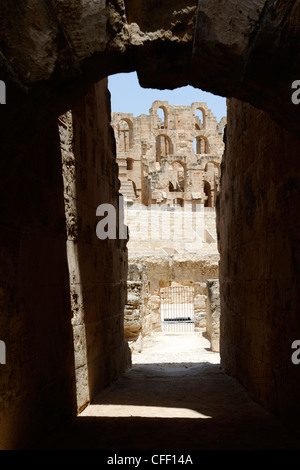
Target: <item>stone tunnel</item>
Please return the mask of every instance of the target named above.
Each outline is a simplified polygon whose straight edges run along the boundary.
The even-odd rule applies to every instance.
[[[126,296],[127,256],[126,239],[99,241],[96,236],[96,209],[99,204],[110,203],[118,209],[119,186],[115,139],[111,125],[110,97],[107,87],[107,76],[121,72],[137,71],[141,86],[162,89],[190,85],[228,98],[228,112],[217,223],[220,258],[221,333],[220,350],[222,367],[242,384],[252,397],[294,432],[300,425],[300,367],[291,360],[293,342],[300,339],[300,273],[299,224],[300,172],[299,153],[300,107],[292,101],[293,84],[300,79],[300,0],[278,0],[232,1],[226,0],[151,1],[131,0],[27,0],[23,2],[3,0],[0,7],[0,80],[6,84],[6,104],[0,107],[0,212],[1,216],[0,245],[0,339],[6,346],[6,361],[0,365],[0,449],[31,449],[44,427],[52,430],[77,413],[130,366],[130,352],[124,338],[123,319]]]

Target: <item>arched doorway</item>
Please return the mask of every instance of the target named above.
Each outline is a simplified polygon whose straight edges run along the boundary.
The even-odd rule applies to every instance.
[[[125,118],[120,120],[118,128],[118,136],[120,148],[121,151],[126,153],[127,152],[132,148],[133,144],[133,125],[132,123],[129,119]]]
[[[170,137],[164,134],[160,134],[156,137],[155,141],[156,147],[156,161],[161,164],[161,161],[163,157],[167,156],[172,154],[173,150],[173,146]]]
[[[194,150],[197,155],[208,154],[209,154],[209,142],[207,138],[207,137],[201,135],[194,138]]]

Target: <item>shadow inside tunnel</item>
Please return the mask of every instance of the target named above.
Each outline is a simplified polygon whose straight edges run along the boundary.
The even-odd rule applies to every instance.
[[[220,386],[224,390],[227,386],[224,384],[233,381],[223,370],[219,364],[213,364],[208,362],[194,363],[190,362],[178,363],[167,363],[136,364],[111,387],[97,396],[91,405],[99,408],[100,405],[129,405],[151,407],[186,408],[201,412],[205,408],[210,409],[213,401],[213,397],[217,398],[220,394]],[[244,389],[236,384],[239,389],[240,394]]]
[[[72,420],[41,444],[42,450],[130,450],[134,451],[143,450],[283,450],[300,449],[300,445],[282,426],[277,419],[252,400],[242,386],[223,371],[220,364],[203,363],[179,363],[141,364],[135,365],[108,389],[99,395],[82,413]]]

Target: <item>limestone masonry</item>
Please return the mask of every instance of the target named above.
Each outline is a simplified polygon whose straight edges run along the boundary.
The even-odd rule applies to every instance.
[[[300,0],[171,0],[167,1],[147,0],[27,0],[20,2],[0,1],[0,79],[6,86],[6,106],[0,106],[0,339],[6,346],[6,364],[0,364],[0,450],[38,450],[48,434],[54,432],[60,449],[69,449],[65,439],[77,436],[78,450],[117,449],[145,449],[142,444],[162,448],[167,441],[157,439],[156,429],[168,429],[169,449],[191,449],[190,442],[200,449],[235,449],[274,448],[264,422],[259,422],[252,404],[244,415],[239,395],[231,394],[228,409],[218,400],[225,396],[219,372],[208,373],[216,385],[207,389],[205,363],[195,375],[198,391],[191,394],[184,374],[186,407],[212,416],[207,420],[119,419],[77,418],[77,414],[123,374],[130,365],[131,353],[126,340],[137,347],[145,332],[169,326],[169,316],[177,308],[187,324],[202,325],[207,307],[211,317],[207,323],[213,348],[220,310],[220,367],[287,430],[291,449],[294,435],[300,449],[300,366],[292,363],[293,345],[300,337],[300,138],[300,106],[292,103],[293,83],[300,80]],[[136,71],[141,87],[162,90],[188,86],[228,98],[226,133],[203,103],[174,107],[155,101],[148,116],[114,115],[112,119],[107,77]],[[118,216],[119,192],[126,197],[129,239],[98,239],[95,228],[98,222],[96,211],[102,203],[115,207]],[[249,429],[260,429],[266,438],[258,443],[257,434],[250,438]],[[203,396],[211,392],[209,407],[203,407]],[[284,441],[278,433],[278,450],[285,449]],[[183,212],[193,225],[179,220]],[[125,434],[121,442],[116,439],[117,432]],[[215,205],[217,228],[213,233]],[[190,315],[192,293],[195,307]],[[179,229],[189,225],[188,234]],[[181,306],[188,306],[183,316]]]
[[[115,133],[117,148],[117,160],[119,167],[119,177],[121,184],[121,192],[128,201],[135,202],[145,205],[173,206],[178,205],[182,207],[190,203],[194,209],[197,204],[202,204],[206,207],[214,207],[219,188],[220,166],[224,149],[223,136],[223,130],[226,123],[225,116],[219,123],[205,103],[196,102],[189,106],[171,106],[165,101],[154,101],[148,115],[144,114],[136,117],[128,113],[112,113],[112,123]]]
[[[129,113],[112,112],[112,125],[115,134],[120,185],[120,192],[123,196],[125,209],[124,214],[125,222],[129,229],[128,254],[129,261],[128,284],[128,296],[125,311],[125,336],[131,343],[131,347],[139,350],[142,346],[142,338],[154,331],[176,332],[191,331],[200,327],[206,327],[206,316],[210,313],[207,294],[207,280],[213,278],[217,284],[219,256],[217,242],[215,206],[219,190],[221,171],[220,167],[224,148],[223,135],[226,116],[219,123],[206,103],[194,102],[189,106],[169,105],[167,101],[154,101],[148,115],[144,114],[136,117]],[[187,319],[180,323],[164,317],[173,315],[183,316],[190,310],[191,314],[190,325]],[[218,349],[218,322],[216,322],[214,348]]]

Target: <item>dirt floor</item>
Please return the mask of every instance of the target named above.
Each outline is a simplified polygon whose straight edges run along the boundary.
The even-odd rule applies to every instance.
[[[218,354],[211,351],[208,340],[200,333],[181,335],[165,335],[158,333],[145,340],[142,352],[133,354],[133,367],[111,387],[103,393],[76,418],[43,444],[43,449],[64,450],[201,450],[283,450],[300,449],[300,445],[280,424],[277,419],[251,400],[244,389],[220,367],[220,359]]]

